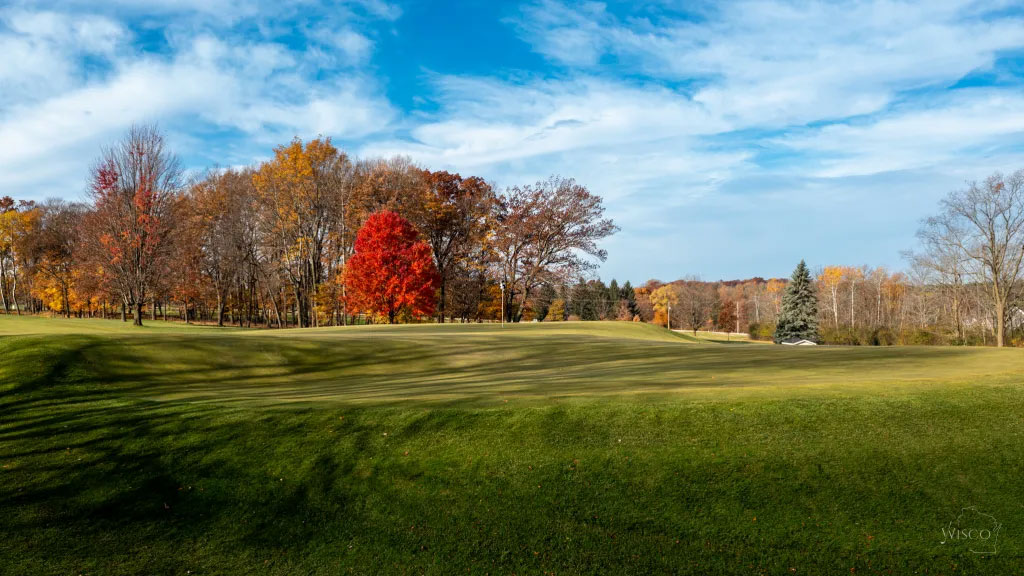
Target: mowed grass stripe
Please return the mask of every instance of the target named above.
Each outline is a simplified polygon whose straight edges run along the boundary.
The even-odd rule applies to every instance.
[[[262,400],[273,402],[329,401],[353,403],[451,402],[495,403],[500,401],[582,397],[685,394],[706,398],[748,394],[762,397],[776,387],[801,388],[805,392],[855,393],[859,389],[872,393],[897,392],[900,385],[1012,380],[1024,371],[1024,351],[933,347],[851,348],[800,348],[761,346],[688,345],[677,335],[653,326],[629,323],[581,323],[506,325],[384,326],[275,331],[231,331],[197,327],[174,330],[166,325],[139,332],[109,327],[110,321],[62,321],[53,335],[34,332],[36,339],[21,341],[24,348],[79,327],[78,360],[103,382],[151,399]],[[14,322],[32,328],[47,321],[15,318]]]

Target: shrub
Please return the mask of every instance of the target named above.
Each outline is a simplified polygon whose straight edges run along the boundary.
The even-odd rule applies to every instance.
[[[940,337],[934,332],[924,329],[917,329],[910,332],[904,336],[904,342],[913,345],[938,345],[941,341]]]
[[[766,341],[772,340],[775,330],[775,325],[771,324],[765,324],[751,323],[748,327],[748,333],[751,340]]]
[[[873,345],[884,346],[891,346],[896,344],[896,336],[887,328],[878,328],[873,331]]]

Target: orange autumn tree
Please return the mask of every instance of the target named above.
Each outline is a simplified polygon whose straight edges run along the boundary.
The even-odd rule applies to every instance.
[[[440,278],[433,260],[430,246],[419,239],[419,235],[411,223],[394,212],[380,211],[371,215],[358,232],[354,248],[354,254],[347,264],[344,275],[348,304],[358,310],[364,310],[387,316],[389,323],[393,323],[398,314],[404,312],[416,316],[432,315],[435,311],[436,295]]]

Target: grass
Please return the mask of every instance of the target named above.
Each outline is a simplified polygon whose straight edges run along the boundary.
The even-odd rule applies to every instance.
[[[0,317],[0,573],[23,574],[599,574],[987,574],[1020,574],[1024,552],[1024,501],[1020,487],[1024,448],[1024,351],[963,348],[801,348],[703,343],[647,325],[616,323],[367,327],[292,331],[247,331],[160,324],[138,329],[112,321]],[[965,506],[976,506],[1002,523],[997,554],[972,554],[959,543],[941,544],[942,530]]]
[[[754,340],[750,339],[749,335],[745,333],[705,331],[696,331],[696,339],[700,341],[707,341],[721,343],[744,343],[767,344],[767,341]],[[694,332],[686,331],[680,331],[680,333],[687,333],[692,335]]]

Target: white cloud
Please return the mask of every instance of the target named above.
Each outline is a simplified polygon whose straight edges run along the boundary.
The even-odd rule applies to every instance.
[[[951,0],[931,1],[926,8],[916,4],[882,1],[847,3],[750,0],[724,3],[704,11],[698,20],[662,18],[655,22],[645,19],[618,20],[598,6],[575,12],[558,3],[547,1],[528,9],[520,26],[522,38],[551,59],[568,65],[595,64],[603,54],[615,57],[626,70],[639,69],[654,77],[672,80],[700,80],[693,99],[705,104],[713,114],[750,126],[775,127],[871,113],[883,109],[900,90],[949,85],[973,70],[989,66],[1000,51],[1024,46],[1024,18],[1006,16],[997,19],[979,18],[979,3]],[[578,59],[573,51],[561,49],[563,37],[587,48]]]
[[[0,74],[0,111],[7,106],[33,100],[64,90],[81,80],[80,59],[84,54],[105,60],[131,36],[120,24],[104,17],[87,15],[78,17],[51,12],[33,12],[14,9],[0,10]]]
[[[570,81],[541,81],[522,84],[486,79],[474,79],[442,76],[434,79],[444,108],[436,117],[419,122],[410,132],[417,143],[412,146],[417,158],[449,165],[474,167],[555,153],[628,147],[636,143],[692,137],[727,130],[729,125],[710,116],[701,106],[668,89],[657,86],[630,86],[589,78]],[[389,148],[407,148],[403,141],[368,146],[369,152],[387,152]]]
[[[344,74],[326,75],[310,55],[272,41],[176,30],[168,34],[169,54],[146,53],[125,44],[128,29],[107,18],[73,14],[33,13],[22,11],[3,13],[7,30],[0,32],[0,46],[19,58],[0,64],[0,80],[5,86],[0,101],[0,190],[20,196],[73,195],[80,190],[89,165],[100,149],[136,122],[156,122],[175,135],[199,131],[233,131],[245,134],[242,147],[266,150],[295,136],[310,138],[320,134],[353,140],[388,128],[396,116],[374,79],[351,68]],[[351,35],[341,42],[354,52],[342,54],[344,59],[365,60],[371,47]],[[239,142],[231,145],[237,159]],[[205,156],[204,151],[181,151]]]
[[[951,97],[944,97],[939,104],[922,109],[899,110],[871,122],[856,124],[835,124],[786,136],[776,140],[780,145],[805,153],[824,157],[814,175],[831,178],[876,174],[891,171],[929,168],[945,171],[953,165],[969,165],[979,170],[992,169],[991,151],[1020,143],[1024,137],[1024,94],[988,88],[961,90]]]

